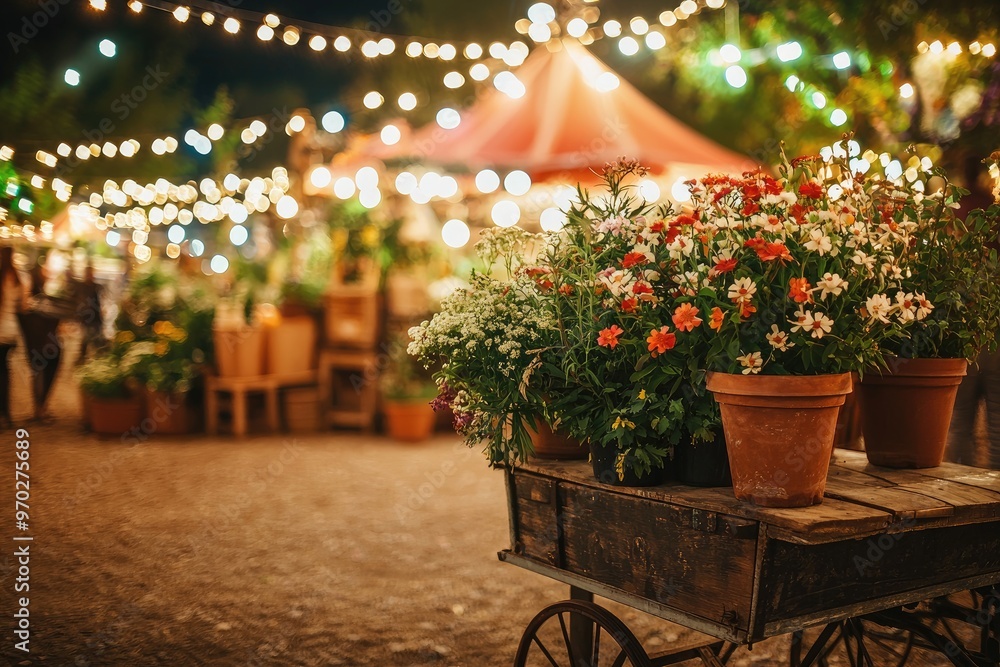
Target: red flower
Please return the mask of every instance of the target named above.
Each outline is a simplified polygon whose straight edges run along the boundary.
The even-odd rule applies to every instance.
[[[558,292],[564,296],[568,296],[572,294],[574,289],[572,284],[566,283],[559,287]]]
[[[699,313],[698,309],[689,303],[685,303],[677,307],[672,317],[672,320],[676,328],[680,331],[686,331],[690,332],[701,324],[703,320],[697,317]]]
[[[799,303],[812,302],[812,297],[810,292],[811,286],[806,278],[791,278],[789,288],[789,296],[795,301]]]
[[[603,329],[599,333],[598,342],[599,346],[606,347],[615,348],[619,342],[618,338],[625,331],[617,325],[612,325],[611,327]]]
[[[714,265],[713,270],[718,275],[724,274],[735,270],[738,261],[735,258],[731,258],[720,261]]]
[[[621,311],[628,313],[634,312],[637,308],[638,304],[638,300],[634,297],[630,297],[622,300],[620,307]]]
[[[651,286],[646,283],[642,282],[636,282],[632,287],[632,291],[633,295],[650,294],[654,293]]]
[[[810,180],[799,187],[798,194],[801,196],[813,199],[820,199],[823,195],[823,189],[821,184],[815,181]]]
[[[783,262],[792,260],[793,259],[788,249],[783,242],[768,242],[754,248],[760,258],[764,262],[779,260]]]
[[[657,233],[662,232],[665,227],[665,222],[661,220],[653,223],[650,227],[650,232]]]
[[[625,255],[621,266],[626,269],[646,263],[648,260],[644,253],[636,252],[630,252]]]
[[[744,217],[748,217],[757,213],[760,211],[760,206],[756,202],[752,201],[748,201],[743,207],[740,212]]]
[[[720,330],[724,320],[724,315],[722,310],[718,307],[713,307],[710,316],[709,327],[716,331]]]
[[[647,339],[648,349],[653,357],[655,357],[673,348],[676,343],[676,336],[669,331],[669,327],[665,325],[658,330],[653,329]]]
[[[759,251],[760,248],[764,246],[767,242],[762,236],[756,236],[748,239],[744,242],[744,247],[753,249]]]
[[[691,214],[686,213],[680,215],[670,223],[672,227],[677,226],[693,226],[699,222],[698,218]]]
[[[789,214],[800,225],[805,223],[807,214],[813,210],[813,206],[804,206],[800,203],[796,203],[791,206],[789,210]]]

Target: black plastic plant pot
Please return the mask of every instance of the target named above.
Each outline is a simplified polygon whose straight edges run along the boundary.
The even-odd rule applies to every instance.
[[[685,484],[702,487],[723,487],[732,485],[732,481],[725,439],[720,432],[713,441],[693,443],[687,438],[675,447],[674,469],[678,481]]]
[[[590,450],[594,476],[600,482],[613,486],[642,487],[655,486],[664,482],[667,477],[667,470],[663,468],[654,469],[642,475],[636,475],[632,465],[633,461],[632,457],[626,457],[623,470],[624,475],[621,479],[615,468],[618,451],[612,447],[602,447],[591,443]]]

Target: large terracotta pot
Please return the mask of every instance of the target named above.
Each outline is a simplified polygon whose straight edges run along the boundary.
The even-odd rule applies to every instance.
[[[887,371],[871,371],[865,374],[860,384],[860,399],[862,414],[862,427],[867,455],[871,464],[900,468],[924,468],[939,466],[943,459],[957,391],[968,366],[965,359],[897,359],[890,362]]]
[[[851,374],[804,376],[769,376],[708,373],[707,386],[720,405],[735,494],[737,498],[770,507],[797,507],[817,504],[822,501],[834,440],[839,410],[852,387]]]
[[[383,403],[383,414],[387,431],[390,437],[396,440],[406,442],[421,442],[430,438],[434,430],[436,416],[427,399],[420,399],[401,401],[386,399]]]
[[[534,423],[535,431],[529,425],[528,429],[532,444],[535,458],[544,459],[557,459],[567,460],[586,459],[588,455],[588,449],[578,441],[560,433],[555,433],[544,420],[538,419]]]
[[[213,331],[215,362],[219,377],[255,377],[265,374],[265,330],[258,326],[243,326],[230,328],[216,327]]]
[[[103,398],[87,396],[87,407],[89,411],[89,424],[92,431],[97,434],[113,436],[123,436],[133,433],[133,429],[141,429],[144,418],[144,402],[141,396],[126,398]]]
[[[191,433],[202,428],[200,407],[190,401],[188,392],[160,392],[147,390],[145,397],[145,415],[151,421],[152,431],[148,434],[175,435]]]
[[[594,477],[600,482],[613,486],[636,487],[646,487],[659,485],[667,479],[667,468],[654,469],[641,475],[637,475],[634,471],[632,458],[627,456],[622,467],[622,472],[620,476],[616,467],[618,456],[618,450],[613,447],[603,447],[590,443],[590,455]]]
[[[316,368],[316,356],[315,351],[318,332],[316,321],[310,316],[284,317],[278,324],[267,329],[267,337],[266,370],[267,374],[288,375],[306,372]]]

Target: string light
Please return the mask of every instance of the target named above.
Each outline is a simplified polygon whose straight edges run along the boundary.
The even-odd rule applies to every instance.
[[[239,32],[241,25],[237,19],[230,17],[225,20],[224,25],[224,29],[231,34],[236,34]]]
[[[185,6],[179,6],[174,9],[172,14],[177,21],[182,23],[187,22],[190,16],[190,9]]]
[[[131,11],[135,13],[141,13],[143,6],[142,2],[139,0],[130,0],[128,6]]]
[[[326,49],[328,43],[326,38],[320,35],[313,35],[309,40],[309,44],[310,48],[317,52],[320,52]]]
[[[258,38],[262,41],[270,41],[274,36],[274,29],[267,25],[260,25],[256,33]]]
[[[341,35],[336,38],[333,43],[334,49],[340,52],[345,52],[349,50],[351,46],[351,40],[345,36]]]
[[[89,5],[94,9],[102,12],[107,9],[107,4],[106,0],[90,0]]]
[[[417,104],[416,96],[410,92],[405,92],[399,96],[397,103],[400,108],[405,111],[409,111],[415,108]]]
[[[212,26],[215,22],[215,15],[210,12],[204,12],[201,16],[202,22],[207,26]],[[224,28],[228,30],[228,28],[224,23]]]

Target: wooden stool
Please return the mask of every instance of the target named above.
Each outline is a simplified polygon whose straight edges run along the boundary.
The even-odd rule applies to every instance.
[[[320,351],[319,371],[320,404],[326,426],[359,428],[367,432],[373,429],[377,410],[378,390],[377,378],[380,365],[379,356],[374,350],[327,350]]]
[[[284,375],[269,375],[246,377],[230,377],[208,376],[205,381],[205,399],[206,429],[209,434],[216,434],[218,430],[219,406],[218,397],[220,393],[229,393],[232,397],[232,419],[234,435],[243,436],[247,431],[247,396],[251,393],[264,393],[266,401],[266,415],[268,428],[272,433],[280,430],[279,390],[286,387],[316,386],[317,372],[312,370],[306,372]]]

